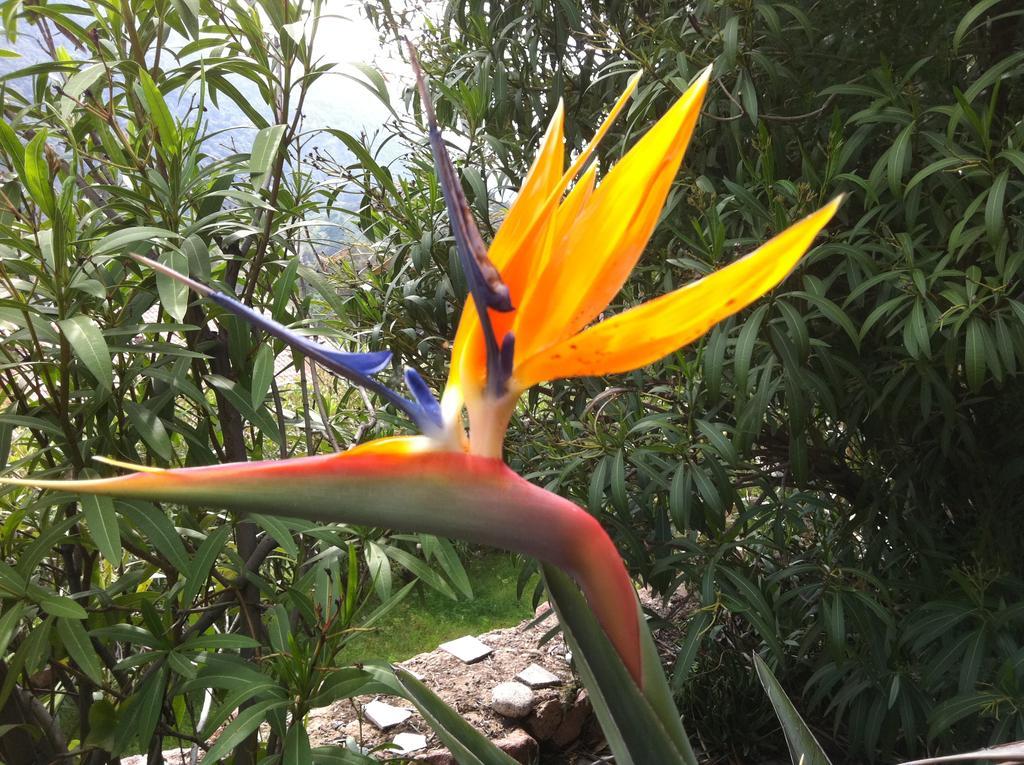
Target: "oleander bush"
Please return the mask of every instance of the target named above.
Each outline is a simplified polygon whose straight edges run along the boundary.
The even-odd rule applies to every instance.
[[[201,465],[329,451],[394,429],[395,414],[369,411],[360,395],[235,317],[197,301],[169,278],[141,270],[126,254],[146,254],[232,293],[269,316],[355,350],[375,347],[361,327],[346,320],[340,296],[325,283],[315,257],[338,251],[337,224],[324,235],[331,190],[309,165],[301,112],[304,97],[326,71],[313,54],[319,3],[4,4],[7,40],[34,51],[23,35],[36,35],[44,62],[7,68],[0,93],[0,458],[7,473],[75,477],[119,472],[97,456],[156,467]],[[421,581],[453,598],[472,596],[471,585],[450,542],[432,537],[392,535],[387,529],[314,524],[185,508],[5,488],[0,516],[0,760],[9,764],[60,761],[117,762],[120,754],[147,751],[156,763],[162,748],[206,743],[212,731],[234,718],[208,755],[210,762],[232,753],[237,764],[288,751],[310,754],[302,715],[370,687],[370,674],[343,666],[361,657],[345,649],[352,637],[372,625]],[[342,746],[316,755],[371,761]],[[259,744],[254,731],[265,720],[272,725],[268,741]],[[243,116],[247,124],[235,129],[225,111]]]

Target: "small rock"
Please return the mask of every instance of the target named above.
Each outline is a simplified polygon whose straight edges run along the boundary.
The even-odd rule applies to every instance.
[[[537,664],[533,663],[516,675],[516,680],[534,689],[539,689],[551,687],[561,684],[559,677]]]
[[[562,721],[564,713],[560,699],[556,697],[545,700],[539,704],[526,721],[526,726],[536,739],[543,742],[549,741],[554,736]]]
[[[398,748],[399,753],[406,754],[426,748],[427,740],[425,736],[418,734],[404,732],[398,734],[394,737],[393,742]]]
[[[500,714],[510,718],[519,719],[529,714],[534,704],[534,695],[532,690],[517,682],[503,682],[491,690],[491,708]]]
[[[479,661],[492,653],[492,649],[473,636],[466,636],[440,644],[439,648],[453,655],[465,663],[470,664]]]
[[[496,746],[522,765],[527,765],[536,761],[539,755],[539,747],[538,742],[522,729],[515,729],[506,736],[493,742]]]
[[[363,709],[366,716],[373,725],[382,731],[406,721],[412,715],[409,710],[375,700],[365,705]]]
[[[592,714],[592,708],[586,690],[579,691],[573,704],[566,710],[561,722],[551,738],[552,743],[558,747],[565,747],[577,740],[582,733],[584,726]]]

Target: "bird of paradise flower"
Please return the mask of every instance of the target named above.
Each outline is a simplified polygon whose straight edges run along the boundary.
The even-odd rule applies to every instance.
[[[69,481],[1,479],[7,483],[62,490],[378,526],[442,535],[523,553],[559,567],[574,578],[635,682],[642,687],[644,675],[636,594],[617,549],[597,520],[577,505],[519,477],[501,461],[503,438],[521,393],[542,380],[623,372],[643,367],[689,343],[775,286],[789,273],[836,210],[840,200],[834,200],[740,260],[682,288],[601,321],[594,322],[623,285],[655,227],[701,109],[710,72],[706,69],[678,100],[599,182],[592,153],[638,85],[635,75],[585,150],[564,170],[563,110],[559,104],[521,189],[489,248],[483,244],[440,134],[423,77],[413,55],[422,107],[460,261],[471,290],[454,341],[448,384],[439,403],[415,370],[405,370],[409,399],[373,377],[388,365],[391,353],[348,354],[317,345],[238,301],[139,255],[136,259],[183,281],[198,294],[235,313],[351,381],[372,390],[408,415],[422,434],[378,439],[338,454],[180,469],[147,468],[106,460],[138,472],[113,478]]]

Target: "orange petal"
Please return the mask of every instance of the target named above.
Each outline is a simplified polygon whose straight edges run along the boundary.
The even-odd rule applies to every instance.
[[[524,276],[528,273],[532,257],[538,248],[526,241],[547,209],[547,202],[562,175],[564,160],[564,105],[559,101],[534,162],[488,251],[488,257],[501,274],[514,306],[518,308],[522,296]],[[443,411],[449,421],[461,408],[461,397],[454,394],[466,383],[475,386],[482,384],[486,370],[486,355],[479,319],[471,297],[467,296],[455,337]],[[511,326],[513,314],[490,313],[499,343]],[[517,267],[509,268],[509,262],[516,254],[523,254]]]
[[[556,166],[560,170],[563,161],[562,104],[553,119],[534,165],[489,250],[489,258],[499,269],[517,310],[511,314],[491,313],[496,337],[500,341],[526,307],[528,285],[538,280],[542,271],[538,263],[546,263],[552,242],[552,233],[549,226],[565,189],[590,157],[634,92],[640,77],[638,73],[633,76],[588,145],[560,178],[552,177]],[[448,381],[441,406],[447,422],[451,421],[461,407],[467,386],[479,389],[485,377],[486,356],[477,315],[470,299],[466,301],[455,338]]]
[[[546,307],[533,315],[534,307],[531,302],[531,323],[525,324],[517,343],[538,351],[576,333],[594,319],[619,290],[641,254],[657,222],[699,115],[711,70],[706,70],[676,103],[611,170],[594,192],[585,208],[561,240],[554,242],[552,259],[542,278],[545,291],[551,296]]]
[[[523,362],[515,371],[516,382],[524,388],[545,380],[568,377],[610,374],[629,371],[651,363],[706,333],[713,325],[747,306],[785,278],[810,246],[814,238],[833,216],[841,201],[840,197],[778,235],[751,254],[699,280],[602,322]]]

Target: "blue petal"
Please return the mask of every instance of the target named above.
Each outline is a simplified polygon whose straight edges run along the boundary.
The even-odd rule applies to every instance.
[[[381,371],[390,363],[392,356],[391,351],[381,351],[362,353],[350,353],[332,350],[324,348],[322,352],[325,356],[334,360],[339,364],[358,371],[365,375],[372,375]]]
[[[407,368],[404,375],[406,384],[416,403],[425,415],[439,427],[443,429],[443,417],[439,403],[419,373],[411,368]]]
[[[211,292],[206,296],[212,301],[283,341],[333,372],[381,396],[409,415],[424,432],[440,425],[439,409],[437,418],[420,403],[410,401],[370,376],[380,371],[390,362],[391,354],[388,350],[368,353],[347,353],[330,349],[318,344],[254,310],[232,296],[219,292]]]

